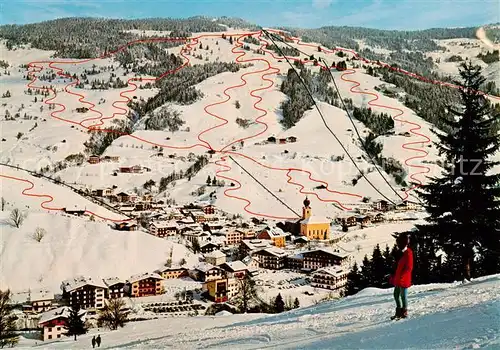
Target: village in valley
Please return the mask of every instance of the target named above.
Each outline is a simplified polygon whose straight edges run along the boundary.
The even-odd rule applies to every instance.
[[[148,193],[141,196],[113,188],[99,188],[91,191],[93,196],[107,202],[119,210],[129,209],[130,219],[109,224],[116,233],[125,235],[132,231],[142,231],[163,240],[167,240],[186,246],[196,259],[190,263],[184,258],[174,262],[171,251],[163,266],[124,279],[116,277],[75,276],[61,282],[60,293],[34,289],[16,293],[13,299],[17,303],[21,328],[39,328],[44,342],[64,337],[71,309],[77,307],[87,327],[98,327],[98,314],[110,299],[126,300],[126,310],[129,321],[166,317],[209,315],[238,311],[244,291],[251,282],[258,299],[244,301],[250,304],[247,311],[262,312],[259,302],[272,304],[279,293],[287,310],[341,297],[347,281],[347,275],[353,263],[360,260],[362,254],[373,248],[372,243],[360,250],[366,235],[365,230],[395,223],[416,220],[420,209],[418,205],[408,202],[395,206],[383,200],[357,207],[332,219],[315,215],[310,199],[306,197],[302,204],[302,215],[301,219],[280,221],[255,218],[244,220],[241,216],[227,214],[208,202],[197,202],[186,205],[168,204]],[[66,215],[81,216],[93,220],[90,214],[77,208],[65,208]],[[316,205],[325,205],[318,201]]]

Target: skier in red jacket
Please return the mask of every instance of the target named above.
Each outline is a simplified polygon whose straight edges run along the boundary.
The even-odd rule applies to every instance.
[[[390,283],[395,286],[394,291],[394,297],[396,304],[396,314],[391,319],[407,318],[407,291],[411,284],[413,264],[413,253],[409,246],[409,235],[402,233],[397,237],[396,243],[402,254],[398,261],[395,273],[390,276]]]

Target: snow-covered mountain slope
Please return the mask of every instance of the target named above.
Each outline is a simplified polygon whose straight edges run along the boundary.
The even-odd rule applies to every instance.
[[[69,165],[63,169],[53,171],[53,175],[91,189],[116,185],[120,192],[142,187],[147,180],[159,182],[162,177],[188,168],[195,156],[206,155],[208,144],[219,152],[210,159],[210,163],[189,181],[183,178],[159,195],[175,198],[178,203],[187,203],[197,199],[207,199],[210,191],[215,191],[214,204],[227,212],[249,216],[296,217],[293,213],[263,189],[232,160],[221,156],[228,152],[255,177],[284,202],[299,211],[305,192],[319,200],[314,209],[316,214],[333,217],[340,211],[332,203],[343,203],[348,210],[365,196],[375,200],[384,197],[397,201],[415,193],[406,186],[397,186],[394,177],[382,171],[383,179],[367,159],[348,116],[342,109],[320,102],[319,107],[339,141],[327,130],[318,112],[313,108],[292,128],[285,131],[279,122],[282,117],[280,103],[289,98],[279,90],[290,66],[286,61],[269,52],[265,55],[235,47],[246,31],[227,31],[237,37],[235,44],[212,33],[192,33],[203,48],[196,51],[198,45],[180,45],[169,49],[170,53],[183,56],[191,65],[220,62],[251,63],[236,72],[226,72],[212,76],[195,85],[203,97],[192,103],[184,105],[172,103],[171,107],[178,112],[185,123],[178,132],[143,130],[135,130],[132,134],[117,138],[106,150],[104,155],[119,157],[119,163]],[[2,120],[6,132],[2,133],[4,146],[0,154],[1,161],[38,171],[42,167],[84,151],[83,143],[91,136],[83,126],[92,125],[100,115],[122,120],[127,113],[126,98],[148,98],[157,93],[156,89],[145,88],[132,91],[131,87],[103,90],[67,86],[69,78],[57,78],[50,82],[57,91],[56,103],[64,104],[66,110],[49,111],[48,105],[27,95],[26,71],[14,65],[43,59],[48,61],[37,64],[44,69],[34,75],[52,74],[49,64],[51,52],[26,48],[5,51],[5,59],[12,64],[0,78],[0,92],[9,89],[12,94],[0,107],[0,113],[20,111],[41,119]],[[405,182],[425,183],[428,175],[439,175],[440,168],[435,164],[440,157],[429,141],[436,141],[431,126],[397,99],[378,93],[376,87],[384,83],[379,78],[368,75],[362,67],[353,71],[333,73],[342,97],[352,99],[354,106],[371,108],[375,112],[386,113],[395,119],[394,134],[377,138],[384,146],[382,156],[398,160],[406,172]],[[109,67],[124,81],[134,76],[110,57],[82,63],[60,58],[55,65],[78,77],[88,70]],[[442,42],[450,54],[462,54],[472,58],[485,49],[480,41],[471,39],[467,46],[457,39]],[[316,44],[300,44],[295,42],[290,44],[308,55],[324,59],[330,64],[343,59],[327,50],[318,52]],[[118,166],[142,165],[152,170],[141,174],[120,174],[111,176]],[[208,175],[224,181],[226,187],[209,188],[203,196],[196,196],[197,190],[204,186]],[[296,137],[298,142],[260,144],[272,135],[277,138]],[[456,70],[457,62],[447,62],[442,51],[432,53],[444,63]],[[95,104],[94,110],[81,114],[75,108]],[[103,71],[90,77],[106,80],[112,72]],[[368,131],[360,122],[354,121],[363,138]],[[242,118],[250,122],[247,128],[237,124]],[[308,69],[318,73],[319,67],[308,64]],[[143,35],[165,35],[165,32],[148,32]],[[363,178],[358,177],[361,170],[373,186]],[[40,87],[46,81],[38,80],[33,85]],[[328,184],[328,189],[316,188],[321,184]],[[259,45],[248,44],[252,50]],[[103,124],[112,125],[108,118]],[[347,156],[347,152],[353,157],[354,163]]]
[[[437,51],[426,53],[427,57],[431,57],[436,63],[439,72],[454,76],[458,76],[458,68],[461,62],[462,61],[454,62],[449,60],[450,57],[460,57],[464,60],[469,60],[473,63],[481,66],[484,70],[483,74],[488,81],[493,81],[498,85],[500,82],[500,76],[499,72],[500,68],[500,62],[495,62],[488,64],[478,58],[478,54],[484,54],[499,48],[490,46],[479,39],[468,39],[462,38],[459,39],[435,40],[438,45],[446,48],[446,52],[441,51]]]
[[[393,312],[392,289],[366,289],[354,296],[276,315],[259,315],[254,314],[153,320],[128,324],[122,329],[111,332],[99,330],[80,337],[76,342],[71,339],[53,343],[49,347],[54,349],[87,348],[92,337],[98,331],[101,335],[104,348],[139,348],[144,349],[173,348],[178,349],[211,348],[261,349],[265,348],[286,349],[349,349],[368,348],[373,349],[388,348],[392,349],[413,348],[423,349],[450,348],[462,349],[473,348],[487,348],[494,349],[500,347],[500,274],[477,279],[469,283],[434,284],[411,287],[409,294],[409,319],[390,322],[389,317]],[[33,345],[34,341],[23,339],[20,345],[26,347]]]
[[[0,236],[0,286],[16,291],[26,290],[30,288],[47,288],[56,293],[60,292],[61,281],[80,275],[89,276],[94,279],[112,277],[127,278],[136,273],[150,272],[162,266],[169,258],[171,251],[174,264],[183,258],[192,265],[197,261],[197,257],[188,251],[186,247],[139,231],[125,232],[113,230],[104,222],[90,222],[86,219],[63,216],[56,213],[29,213],[23,225],[19,228],[12,228],[3,221],[8,217],[8,212],[4,212],[1,217]],[[37,226],[45,229],[47,233],[39,243],[31,237]]]

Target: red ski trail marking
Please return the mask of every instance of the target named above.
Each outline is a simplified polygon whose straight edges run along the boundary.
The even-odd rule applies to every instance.
[[[159,38],[141,39],[130,42],[113,51],[96,58],[77,60],[51,61],[36,61],[28,64],[28,76],[33,78],[27,86],[31,88],[50,91],[53,95],[50,99],[45,100],[44,103],[57,105],[61,108],[50,113],[51,117],[61,121],[77,125],[89,130],[118,133],[114,130],[97,128],[103,125],[105,120],[112,119],[118,116],[124,116],[129,111],[124,107],[117,106],[121,104],[127,104],[131,99],[125,95],[136,91],[138,87],[135,82],[149,81],[154,82],[176,72],[190,64],[190,59],[183,54],[191,50],[191,46],[198,44],[201,38],[209,37],[220,38],[222,34],[204,34],[196,37],[184,38]],[[220,163],[228,160],[223,154],[231,154],[248,159],[265,168],[278,171],[286,171],[287,183],[299,186],[299,193],[313,195],[321,201],[335,203],[344,209],[350,209],[343,206],[339,201],[320,198],[317,193],[304,191],[304,185],[292,181],[290,173],[296,171],[307,173],[310,180],[325,185],[328,193],[344,195],[363,198],[357,194],[335,191],[328,188],[328,183],[313,178],[311,172],[296,168],[279,168],[266,165],[239,152],[226,151],[227,148],[239,142],[260,136],[266,132],[269,126],[261,119],[267,115],[267,111],[257,106],[262,101],[262,97],[253,94],[259,91],[266,90],[274,86],[274,81],[264,77],[279,73],[279,69],[271,66],[270,62],[264,58],[241,59],[246,55],[246,51],[235,51],[243,45],[240,41],[241,37],[257,35],[259,39],[265,43],[261,48],[275,59],[279,58],[271,51],[266,49],[268,42],[261,38],[263,31],[238,34],[232,33],[228,35],[238,37],[236,43],[231,52],[240,54],[235,61],[239,63],[257,61],[266,62],[268,66],[265,70],[244,73],[240,78],[243,83],[238,85],[229,87],[223,90],[227,100],[207,105],[204,109],[206,113],[222,121],[219,125],[204,130],[198,134],[198,139],[201,143],[188,146],[174,146],[157,143],[130,134],[118,132],[120,135],[130,137],[139,141],[165,148],[178,149],[191,149],[199,146],[222,154],[221,159],[213,163],[226,169],[216,171],[216,176],[238,183],[239,187],[227,189],[223,192],[226,196],[247,202],[244,211],[253,215],[284,219],[284,217],[276,217],[265,214],[256,213],[249,210],[251,203],[248,199],[235,196],[228,193],[241,188],[241,183],[235,179],[218,174],[230,171],[232,167]],[[80,64],[109,57],[124,50],[134,44],[150,42],[167,42],[171,41],[186,41],[186,47],[181,48],[180,55],[186,60],[181,66],[166,72],[155,78],[129,78],[126,85],[133,87],[120,93],[121,99],[113,102],[112,106],[120,111],[105,117],[100,111],[95,109],[95,104],[85,100],[85,96],[68,89],[73,86],[79,84],[79,79],[66,74],[56,65],[71,64]],[[243,77],[261,73],[265,73],[260,76],[261,80],[267,81],[271,85],[250,91],[250,96],[258,99],[252,107],[262,113],[254,121],[264,126],[263,130],[254,135],[236,140],[227,145],[220,150],[216,150],[206,141],[200,137],[204,134],[227,124],[228,120],[208,111],[210,107],[228,102],[231,98],[227,91],[244,86],[248,83]],[[98,117],[88,118],[78,122],[56,116],[67,109],[63,103],[51,102],[57,97],[57,93],[54,89],[47,87],[39,87],[32,85],[38,80],[35,74],[41,71],[44,67],[38,64],[48,64],[50,68],[56,71],[58,76],[68,78],[72,81],[64,87],[64,92],[77,97],[80,103],[90,106],[89,110],[96,113]],[[428,155],[428,151],[410,147],[411,145],[426,143],[430,141],[428,137],[417,132],[422,128],[419,124],[396,118],[402,115],[402,110],[393,107],[373,104],[378,98],[377,94],[358,91],[354,90],[361,84],[357,81],[346,79],[345,75],[353,74],[354,70],[349,70],[342,74],[341,79],[345,81],[357,84],[349,90],[353,93],[363,93],[376,97],[367,104],[395,110],[401,113],[394,117],[395,120],[415,126],[409,131],[414,134],[423,137],[425,141],[412,142],[402,145],[404,149],[416,151],[424,154],[405,159],[405,164],[409,167],[424,169],[420,172],[411,174],[410,179],[422,183],[414,176],[430,172],[429,167],[409,164],[411,160],[424,158]],[[456,85],[426,78],[410,72],[379,62],[375,62],[380,65],[430,83],[460,88]],[[358,59],[368,63],[376,63],[360,56],[355,51],[341,48],[329,49],[321,48],[322,52],[331,53],[338,51],[343,51],[351,53]],[[297,44],[317,49],[318,45],[302,42],[297,38],[288,37]],[[287,56],[290,60],[299,61],[306,64],[311,62]],[[408,198],[408,192],[419,186],[418,185],[404,192]],[[88,126],[83,123],[98,121]],[[270,32],[281,33],[277,30],[269,30]],[[117,221],[116,220],[100,217],[106,220]],[[16,178],[21,181],[31,182],[27,180]],[[15,179],[11,177],[2,175],[2,177]],[[326,69],[331,68],[317,64]],[[48,195],[40,195],[47,197],[53,198]],[[495,96],[490,96],[496,99],[500,98]]]
[[[420,124],[399,118],[404,114],[403,110],[397,107],[387,106],[389,105],[374,103],[379,100],[379,95],[375,93],[363,91],[356,89],[361,85],[358,81],[351,79],[347,79],[346,76],[357,72],[353,69],[347,69],[341,76],[341,80],[352,83],[354,84],[349,90],[351,93],[372,96],[373,98],[367,102],[368,105],[374,107],[379,107],[398,112],[393,117],[394,120],[402,123],[411,125],[412,127],[409,131],[415,135],[422,137],[423,140],[416,141],[402,144],[402,148],[408,150],[415,151],[422,154],[404,159],[404,164],[410,168],[424,169],[420,171],[410,174],[411,179],[418,183],[418,184],[405,191],[405,200],[409,197],[409,192],[421,186],[423,182],[415,177],[418,175],[425,174],[430,172],[430,167],[421,165],[410,164],[409,162],[416,159],[422,159],[428,156],[429,152],[424,149],[410,147],[411,145],[422,144],[426,144],[431,142],[430,138],[427,136],[418,132],[416,132],[422,128]]]
[[[267,65],[267,69],[242,74],[240,78],[243,82],[242,84],[231,86],[224,90],[224,94],[227,98],[223,101],[217,102],[206,106],[205,110],[208,114],[213,116],[224,122],[206,131],[216,129],[228,123],[228,120],[206,110],[210,107],[230,102],[231,96],[226,92],[232,89],[245,86],[247,82],[244,77],[252,74],[263,73],[273,69],[273,72],[261,75],[261,79],[271,82],[270,85],[250,91],[250,96],[260,99],[252,106],[263,113],[254,120],[265,126],[264,130],[254,135],[236,140],[227,145],[218,152],[230,154],[246,158],[270,170],[286,171],[287,183],[300,186],[299,193],[312,195],[324,202],[332,202],[347,210],[350,209],[341,204],[339,200],[325,200],[319,197],[318,193],[303,191],[305,187],[301,184],[292,182],[290,174],[291,171],[297,171],[307,173],[310,180],[321,183],[326,186],[326,190],[332,194],[352,196],[362,199],[361,195],[351,193],[335,191],[328,188],[328,183],[312,178],[311,172],[297,168],[280,168],[262,164],[254,159],[238,152],[230,151],[224,151],[230,146],[236,143],[253,138],[263,134],[268,128],[268,124],[260,120],[267,115],[267,111],[256,106],[263,100],[260,96],[254,96],[255,92],[268,89],[275,85],[273,81],[264,78],[264,76],[279,73],[279,69],[272,67],[271,63],[266,58],[254,58],[246,60],[240,59],[246,55],[246,51],[235,51],[235,48],[243,46],[240,42],[241,38],[249,35],[241,35],[236,41],[236,47],[232,49],[232,53],[240,53],[236,60],[238,62],[264,61]],[[237,182],[240,186],[236,189],[232,189],[223,193],[229,197],[237,199],[242,198],[231,195],[227,193],[241,188],[241,183],[235,179],[225,176],[219,176],[220,173],[230,172],[231,168],[229,165],[218,162],[217,165],[223,166],[226,170],[220,170],[216,171],[216,176]],[[266,214],[257,214],[247,208],[252,204],[246,199],[243,200],[248,204],[243,208],[248,214],[277,218]],[[266,43],[260,47],[262,48],[267,45],[266,41],[260,38],[261,33],[257,36]],[[226,161],[227,157],[223,157],[220,161]]]
[[[35,188],[35,184],[29,180],[21,178],[0,174],[0,177],[6,179],[13,180],[21,182],[28,184],[28,187],[25,187],[21,193],[22,195],[30,197],[39,198],[47,198],[40,203],[40,207],[47,210],[52,211],[64,211],[64,208],[57,208],[46,206],[50,203],[54,201],[54,197],[49,194],[42,194],[30,193],[30,191]],[[89,210],[85,210],[85,212],[94,216],[108,221],[117,222],[125,222],[133,219],[113,219],[104,217]]]
[[[415,126],[409,130],[414,134],[423,137],[423,141],[412,142],[403,144],[402,148],[423,153],[423,155],[414,156],[406,159],[404,163],[410,168],[414,168],[425,169],[421,171],[410,175],[411,179],[419,183],[419,184],[405,191],[405,199],[409,198],[408,192],[422,185],[422,181],[416,178],[416,175],[425,174],[430,172],[430,168],[426,166],[410,164],[409,162],[412,160],[425,158],[429,153],[425,150],[409,147],[410,145],[428,143],[431,141],[427,136],[417,132],[421,128],[420,124],[397,118],[404,114],[403,110],[399,108],[375,103],[373,103],[379,99],[379,94],[372,92],[367,92],[356,89],[361,85],[358,81],[351,79],[346,79],[346,75],[354,74],[356,70],[351,68],[345,71],[341,76],[341,80],[355,84],[348,90],[352,93],[367,95],[373,97],[367,104],[374,107],[379,107],[399,112],[393,118],[394,120]],[[336,51],[346,51],[363,60],[369,63],[373,63],[359,56],[355,51],[344,49],[336,49],[331,50],[321,47],[321,51],[330,54]],[[301,45],[317,49],[318,45],[303,43],[297,38],[287,37],[298,45]],[[306,61],[292,57],[285,56],[289,59],[303,63],[312,62],[309,60]],[[321,63],[319,61],[317,65],[326,69],[331,69],[331,67],[327,67]],[[268,52],[275,58],[280,58],[275,56],[273,52],[266,50]]]

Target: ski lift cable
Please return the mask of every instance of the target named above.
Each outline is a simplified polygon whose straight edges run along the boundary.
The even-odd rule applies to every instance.
[[[312,101],[322,120],[326,128],[332,135],[340,145],[358,171],[371,187],[385,199],[394,205],[396,205],[396,203],[381,192],[367,177],[361,170],[355,161],[346,148],[337,136],[332,130],[329,126],[323,114],[320,109],[307,85],[288,58],[281,49],[276,43],[271,35],[265,30],[262,30],[265,34],[273,43],[277,49],[293,70],[306,90],[307,93]]]
[[[351,123],[355,130],[359,140],[364,150],[368,156],[372,164],[383,179],[386,183],[397,196],[404,202],[404,198],[400,195],[398,191],[394,189],[390,183],[382,173],[371,155],[368,153],[365,142],[362,139],[358,129],[355,124],[350,112],[347,108],[339,90],[338,86],[332,73],[327,62],[322,58],[320,56],[319,60],[323,62],[327,71],[328,71],[331,77],[338,95],[347,114]],[[291,45],[278,36],[277,38],[286,45],[291,48],[296,48]],[[307,53],[300,50],[298,51],[307,56]],[[275,37],[277,37],[273,34],[270,34]],[[284,56],[281,50],[280,53]]]
[[[230,155],[228,157],[239,167],[256,182],[283,205],[291,211],[300,218],[301,217],[303,217],[293,209],[277,196],[262,183],[247,170]]]
[[[347,114],[354,128],[362,146],[365,151],[370,159],[372,164],[383,179],[386,183],[397,196],[404,202],[405,200],[394,188],[382,173],[377,165],[374,160],[366,150],[366,146],[360,135],[359,131],[354,122],[353,118],[348,110],[342,97],[333,75],[328,67],[329,67],[328,63],[324,59],[320,57],[319,60],[323,62],[331,77],[338,95]],[[271,35],[279,40],[284,44],[289,47],[295,49],[306,56],[310,55],[309,54],[291,45],[280,37],[275,35],[273,32],[269,35]],[[287,57],[283,53],[280,48],[276,45],[272,39],[270,38],[278,49],[283,57],[288,61]],[[421,199],[417,197],[417,198],[421,205],[423,203]],[[415,204],[419,204],[419,203],[407,200],[409,202]],[[269,36],[268,32],[264,29],[263,31]],[[396,204],[392,200],[391,203]]]
[[[319,59],[324,63],[327,68],[327,70],[332,79],[333,83],[338,95],[344,109],[345,110],[354,129],[362,146],[370,160],[373,165],[382,178],[386,183],[399,198],[403,201],[405,200],[399,193],[390,183],[387,179],[382,173],[376,163],[374,159],[367,150],[366,144],[362,138],[358,129],[350,112],[347,107],[341,94],[335,79],[331,71],[328,67],[327,62],[322,58]]]

